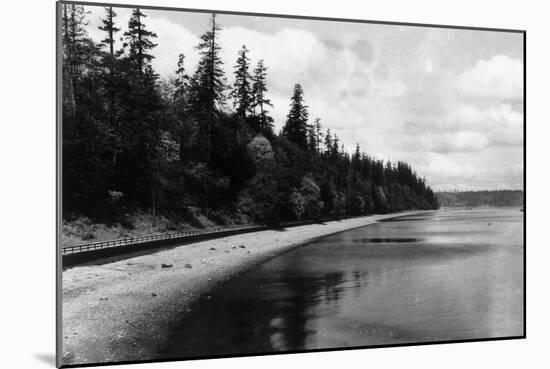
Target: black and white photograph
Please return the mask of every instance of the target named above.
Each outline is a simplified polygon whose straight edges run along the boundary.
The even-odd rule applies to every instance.
[[[57,170],[58,174],[57,255],[57,364],[62,367],[214,358],[525,338],[525,213],[525,30],[282,15],[160,7],[63,1],[57,3]]]

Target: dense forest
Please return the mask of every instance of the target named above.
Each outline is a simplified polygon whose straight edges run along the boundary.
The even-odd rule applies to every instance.
[[[519,207],[524,205],[524,195],[523,191],[517,190],[497,190],[493,191],[480,191],[450,192],[439,192],[435,194],[441,206],[448,207],[477,207],[482,206],[505,207]]]
[[[184,53],[174,62],[174,74],[169,78],[161,79],[152,66],[153,50],[157,45],[157,34],[146,26],[147,15],[140,9],[134,9],[128,23],[123,30],[112,7],[106,7],[100,28],[105,38],[96,44],[87,33],[86,9],[79,5],[64,4],[62,10],[63,90],[63,132],[62,155],[63,214],[65,219],[82,215],[99,222],[117,222],[134,211],[143,211],[153,215],[176,214],[184,219],[191,209],[198,209],[207,217],[221,223],[232,221],[238,216],[239,221],[270,223],[288,220],[391,212],[409,209],[432,209],[438,207],[437,199],[424,180],[406,163],[379,160],[369,156],[358,145],[348,153],[336,133],[322,128],[321,118],[310,119],[303,87],[295,81],[286,121],[280,132],[274,132],[274,121],[270,115],[273,105],[268,97],[269,70],[262,60],[251,66],[248,47],[235,50],[234,83],[229,85],[220,56],[221,46],[217,38],[222,30],[213,14],[196,48],[201,56],[197,66],[187,66]],[[122,47],[117,49],[115,40],[121,39]]]

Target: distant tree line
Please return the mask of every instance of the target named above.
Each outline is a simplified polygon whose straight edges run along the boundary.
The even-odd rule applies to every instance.
[[[183,53],[174,62],[174,73],[169,79],[161,80],[152,66],[157,35],[146,26],[146,14],[135,8],[125,30],[117,24],[117,15],[112,7],[106,7],[100,28],[105,37],[97,44],[88,36],[85,7],[63,3],[63,209],[66,216],[82,214],[104,221],[113,220],[125,213],[140,209],[149,211],[153,215],[166,212],[184,213],[188,207],[200,208],[208,216],[219,214],[239,214],[252,221],[261,222],[389,212],[410,209],[430,209],[439,207],[436,198],[424,179],[419,178],[408,164],[377,160],[364,153],[358,144],[352,156],[346,152],[337,135],[328,130],[324,133],[319,117],[311,121],[301,85],[295,83],[285,126],[277,135],[273,131],[272,104],[268,97],[268,68],[261,59],[255,66],[250,64],[249,51],[244,45],[236,54],[233,85],[228,85],[220,55],[219,35],[221,31],[215,15],[211,16],[208,28],[196,46],[201,58],[192,74],[188,72]],[[114,47],[119,37],[123,42],[121,48]]]
[[[446,207],[477,207],[482,206],[505,207],[519,207],[524,205],[524,195],[523,191],[517,190],[495,190],[493,191],[468,191],[440,192],[436,193],[436,196],[440,205]]]

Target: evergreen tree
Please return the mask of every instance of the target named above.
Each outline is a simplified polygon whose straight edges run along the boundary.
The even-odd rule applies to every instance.
[[[221,29],[216,23],[216,15],[212,14],[210,21],[210,29],[201,36],[201,41],[197,47],[200,55],[200,59],[199,64],[191,82],[193,111],[198,116],[201,121],[202,136],[205,142],[206,156],[207,161],[210,158],[212,129],[216,116],[222,111],[225,101],[226,78],[223,69],[223,63],[219,54],[221,49],[218,43],[217,37]]]
[[[154,71],[151,62],[154,58],[152,50],[157,46],[152,40],[158,37],[153,31],[148,30],[143,21],[147,16],[138,8],[133,10],[128,23],[128,29],[123,35],[123,46],[126,53],[118,62],[117,79],[117,87],[120,91],[118,98],[120,106],[120,146],[116,166],[116,181],[117,189],[123,193],[127,202],[144,206],[155,212],[160,189],[159,143],[162,136],[166,113],[160,95],[158,83],[158,74]]]
[[[86,118],[105,120],[101,115],[104,111],[101,99],[96,96],[100,93],[103,82],[100,77],[101,65],[99,48],[88,35],[86,27],[88,23],[84,17],[88,13],[82,5],[68,4],[63,4],[62,35],[62,42],[63,57],[62,61],[63,79],[63,112],[66,118],[76,119],[70,122],[79,125],[83,122],[77,115],[86,115]],[[79,108],[80,103],[87,103],[80,110]]]
[[[173,99],[181,104],[185,104],[185,98],[187,94],[189,87],[189,77],[185,69],[184,64],[185,55],[181,52],[178,57],[177,68],[175,72],[174,88]]]
[[[339,139],[337,135],[335,133],[334,135],[333,142],[331,150],[331,155],[332,159],[337,159],[339,156]]]
[[[63,97],[64,98],[63,107],[69,107],[64,111],[65,115],[68,113],[74,114],[76,106],[74,91],[74,77],[72,71],[72,46],[69,29],[70,29],[69,24],[69,9],[70,5],[66,4],[63,4],[62,21],[63,59],[63,88],[64,92]]]
[[[184,163],[186,155],[192,153],[187,149],[192,149],[193,129],[193,125],[191,117],[189,113],[190,109],[189,103],[190,93],[190,78],[186,71],[184,63],[185,57],[184,53],[180,53],[178,57],[177,68],[175,72],[175,78],[173,81],[173,89],[170,95],[172,105],[173,103],[174,123],[172,129],[174,133],[179,139],[179,158],[182,164]]]
[[[388,160],[385,165],[384,168],[384,174],[386,178],[389,182],[394,182],[392,181],[397,180],[394,175],[394,168],[390,160]]]
[[[254,71],[252,91],[253,97],[253,112],[259,119],[259,129],[262,131],[271,131],[273,126],[273,118],[268,115],[267,106],[273,107],[271,101],[265,95],[267,91],[267,67],[265,67],[263,59],[259,60]],[[255,110],[258,109],[258,112]]]
[[[315,144],[316,151],[319,155],[321,153],[320,149],[321,141],[322,143],[323,134],[321,130],[321,119],[319,118],[315,118],[314,123]]]
[[[303,149],[306,149],[308,145],[307,135],[308,107],[304,102],[302,88],[300,84],[295,84],[292,97],[291,98],[290,111],[287,116],[287,120],[285,125],[283,128],[283,135]]]
[[[62,28],[63,50],[63,65],[64,81],[67,86],[64,96],[67,100],[67,113],[75,114],[77,106],[78,93],[77,89],[78,81],[86,64],[88,65],[94,61],[94,52],[97,50],[88,35],[86,28],[85,14],[87,14],[83,6],[74,4],[63,4],[63,20]]]
[[[115,39],[115,34],[121,30],[115,26],[114,19],[117,15],[111,6],[108,7],[105,7],[106,14],[106,18],[101,20],[103,25],[98,27],[98,29],[107,33],[106,37],[101,41],[100,40],[100,45],[108,50],[105,54],[103,58],[105,62],[104,65],[109,69],[111,76],[114,76],[115,70],[115,63],[116,59],[114,47]]]
[[[329,156],[330,156],[332,152],[333,142],[331,132],[328,128],[325,137],[325,144],[324,142],[325,148],[325,153]]]
[[[112,153],[113,167],[116,167],[117,156],[120,144],[120,138],[119,131],[120,129],[119,122],[115,122],[116,111],[117,77],[116,73],[117,63],[117,58],[121,52],[116,53],[114,48],[115,38],[115,34],[121,30],[115,26],[114,20],[117,15],[111,6],[105,8],[106,18],[102,20],[102,26],[98,26],[99,30],[106,32],[106,36],[99,44],[101,48],[107,50],[102,52],[101,65],[106,73],[104,80],[108,103],[108,114],[111,131],[112,129],[113,144]]]
[[[248,70],[250,60],[247,55],[248,50],[244,44],[238,54],[238,58],[235,67],[235,77],[234,88],[231,93],[231,97],[233,98],[233,104],[238,116],[246,118],[248,113],[252,112],[252,107],[253,101],[251,87],[250,83],[252,78]]]
[[[194,97],[195,111],[206,114],[212,118],[216,113],[220,112],[225,103],[226,78],[223,69],[223,63],[219,54],[221,49],[217,41],[218,33],[222,30],[216,23],[216,16],[214,13],[210,20],[211,28],[201,36],[201,41],[196,48],[199,50],[200,60],[192,82],[194,91]]]
[[[356,146],[355,151],[352,157],[352,163],[351,161],[352,166],[355,171],[360,171],[361,167],[361,152],[359,144],[357,142]]]
[[[111,161],[106,159],[111,157],[111,128],[108,123],[105,106],[104,82],[101,65],[101,55],[98,47],[88,35],[85,15],[88,13],[83,6],[74,4],[63,4],[62,22],[63,78],[63,99],[62,103],[63,125],[63,173],[63,187],[70,194],[64,202],[69,209],[80,206],[97,210],[104,202],[105,194],[110,183]]]
[[[87,22],[85,20],[85,15],[90,12],[86,12],[83,6],[74,4],[64,4],[63,27],[64,48],[69,68],[74,73],[82,71],[82,66],[90,61],[87,58],[86,48],[90,46],[91,42],[86,29]]]
[[[151,40],[157,37],[156,33],[147,30],[143,20],[146,16],[139,8],[133,9],[133,11],[128,24],[128,30],[124,34],[125,44],[124,42],[124,47],[129,47],[129,60],[132,62],[139,73],[143,73],[147,64],[149,64],[154,57],[153,55],[148,52],[158,45]]]
[[[307,150],[311,153],[316,153],[317,142],[316,137],[315,125],[309,125],[308,123],[307,128]]]

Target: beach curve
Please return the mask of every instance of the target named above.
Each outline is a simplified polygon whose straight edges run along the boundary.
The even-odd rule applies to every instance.
[[[125,362],[163,359],[159,355],[159,350],[166,345],[170,328],[188,312],[199,298],[208,294],[216,285],[277,255],[326,236],[375,223],[380,220],[421,213],[418,210],[399,213],[367,216],[307,225],[278,230],[268,230],[214,239],[98,265],[86,265],[65,270],[62,277],[63,351],[63,365],[70,365],[109,362]]]

